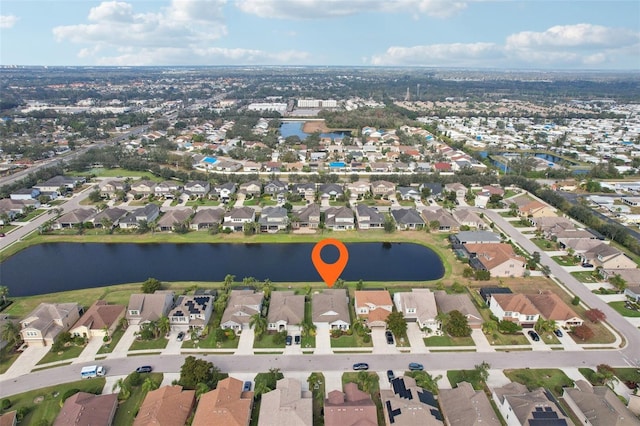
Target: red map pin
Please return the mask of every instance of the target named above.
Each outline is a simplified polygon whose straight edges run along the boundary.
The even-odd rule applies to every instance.
[[[332,287],[343,271],[347,264],[349,255],[346,246],[339,240],[328,238],[317,243],[314,247],[311,255],[312,261],[317,271],[328,287]],[[328,245],[334,245],[339,251],[339,256],[336,262],[332,264],[325,263],[321,257],[321,250]]]

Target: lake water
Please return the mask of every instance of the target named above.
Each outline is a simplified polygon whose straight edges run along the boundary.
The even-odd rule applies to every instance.
[[[141,282],[151,277],[164,281],[222,281],[227,274],[235,275],[238,282],[245,277],[254,277],[260,280],[269,279],[274,282],[316,282],[321,281],[311,261],[312,243],[260,244],[153,244],[50,243],[30,247],[9,258],[0,265],[0,284],[8,286],[10,296],[25,296],[133,282]],[[437,254],[427,247],[410,243],[347,243],[349,262],[341,277],[347,281],[422,281],[440,279],[444,274],[444,266]],[[331,245],[322,250],[322,256],[326,263],[334,263],[337,258],[337,249]]]
[[[304,122],[297,122],[282,122],[280,129],[280,134],[285,138],[289,136],[298,136],[301,140],[305,140],[310,134],[304,132],[303,129]],[[350,134],[350,132],[331,132],[329,133],[322,133],[321,137],[334,139],[339,138],[345,138],[343,137]]]

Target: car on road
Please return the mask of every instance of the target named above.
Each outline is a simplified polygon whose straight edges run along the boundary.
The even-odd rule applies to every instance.
[[[394,372],[391,370],[387,370],[387,377],[390,383],[395,377]]]
[[[245,381],[243,385],[243,392],[251,391],[252,386],[252,382],[250,381]]]
[[[582,263],[582,267],[585,268],[593,268],[594,266],[593,264],[587,263]]]
[[[5,233],[0,233],[0,237],[5,237]]]
[[[141,366],[137,368],[136,367],[136,372],[139,373],[149,373],[153,371],[153,368],[150,366]]]
[[[185,334],[185,333],[181,331],[181,332],[178,333],[177,337],[177,341],[183,341]]]
[[[385,333],[385,337],[386,337],[387,344],[394,344],[394,338],[392,332],[389,330],[388,329]]]
[[[359,371],[364,370],[368,370],[369,366],[367,363],[357,363],[353,365],[353,370]]]
[[[295,335],[294,338],[294,343],[297,345],[301,344],[301,336],[299,335]]]
[[[557,337],[562,337],[563,335],[562,331],[560,329],[556,329],[555,328],[554,333]]]
[[[293,340],[291,335],[287,335],[286,338],[286,345],[288,346],[292,345],[292,342]]]
[[[408,367],[410,371],[422,371],[424,368],[422,364],[414,362],[410,363],[409,363]]]
[[[540,337],[535,331],[531,330],[529,330],[528,333],[532,340],[538,342],[536,341],[540,341]]]

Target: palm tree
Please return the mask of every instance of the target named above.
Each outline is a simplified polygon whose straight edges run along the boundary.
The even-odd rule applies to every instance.
[[[125,400],[129,398],[131,394],[131,390],[128,383],[124,378],[119,378],[114,384],[112,388],[112,392],[116,392],[116,389],[120,389],[118,396],[118,399]]]
[[[145,392],[146,393],[152,390],[154,390],[158,388],[158,384],[150,377],[146,377],[141,387],[144,393]]]
[[[0,334],[2,340],[6,341],[9,346],[12,347],[17,346],[21,339],[20,330],[16,322],[10,321],[6,321],[3,325]]]
[[[378,376],[370,373],[366,371],[359,371],[357,377],[357,381],[360,386],[364,392],[371,393],[374,389],[379,380]]]
[[[235,279],[235,275],[227,274],[224,279],[223,285],[223,289],[226,293],[230,288],[232,284],[233,284]]]
[[[161,335],[165,335],[169,333],[171,329],[170,321],[169,320],[167,316],[163,316],[158,319],[157,323],[157,327]]]
[[[265,299],[269,299],[271,294],[272,288],[271,282],[269,279],[265,279],[264,283],[262,287],[262,290],[264,294]]]
[[[249,326],[254,329],[255,337],[260,339],[266,330],[268,325],[267,323],[267,319],[259,313],[255,313],[257,314],[252,315],[249,322]]]
[[[205,393],[209,392],[210,388],[206,383],[201,382],[196,384],[195,394],[197,399],[199,400],[201,396]]]
[[[0,285],[0,296],[2,299],[3,306],[5,303],[6,305],[6,300],[9,294],[9,288],[6,286],[2,285],[1,287]]]

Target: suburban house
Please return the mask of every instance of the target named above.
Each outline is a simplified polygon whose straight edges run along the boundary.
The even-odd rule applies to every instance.
[[[194,181],[187,182],[184,186],[184,193],[194,198],[202,198],[208,195],[211,189],[210,183],[207,181],[203,181],[198,180]]]
[[[320,205],[313,203],[308,205],[300,210],[294,211],[292,215],[292,227],[295,229],[305,228],[310,229],[318,229],[320,222]]]
[[[130,193],[135,196],[136,195],[147,196],[154,193],[156,184],[155,182],[148,180],[138,180],[140,181],[133,182],[130,186]]]
[[[397,209],[391,210],[391,214],[396,224],[396,228],[400,230],[415,230],[420,229],[426,224],[416,209],[411,208],[409,209]]]
[[[530,222],[540,231],[546,236],[550,237],[552,233],[557,232],[561,230],[570,230],[575,229],[574,223],[569,219],[564,217],[554,216],[547,217],[530,218]]]
[[[213,311],[213,307],[214,297],[210,295],[180,295],[174,306],[168,314],[169,321],[171,326],[181,330],[198,329],[203,329],[208,323]]]
[[[350,318],[348,304],[348,296],[345,289],[326,289],[321,293],[313,294],[312,299],[312,320],[314,325],[319,329],[337,329],[346,330],[350,328]]]
[[[506,243],[499,243],[495,244],[466,244],[463,246],[469,258],[469,262],[470,266],[477,270],[484,270],[489,271],[492,277],[520,277],[524,276],[526,269],[526,259],[522,256],[516,255],[511,245]]]
[[[66,229],[71,228],[82,225],[86,222],[90,222],[90,219],[96,215],[97,210],[93,208],[78,208],[62,215],[53,222],[52,227],[54,229]]]
[[[328,396],[324,403],[324,422],[325,426],[377,426],[377,413],[375,404],[368,393],[359,390],[357,384],[353,383],[346,383],[344,386],[344,393],[338,390],[334,390],[328,393]]]
[[[260,232],[265,232],[274,233],[286,230],[289,224],[288,210],[281,206],[268,206],[263,208],[258,221],[260,228]]]
[[[493,388],[492,397],[508,426],[529,426],[533,424],[551,424],[553,421],[553,426],[571,426],[574,424],[563,413],[554,401],[550,400],[546,391],[542,387],[529,392],[525,385],[518,383],[512,382],[504,386]]]
[[[72,325],[76,323],[80,316],[81,307],[76,303],[40,303],[33,311],[20,321],[21,328],[20,333],[22,340],[30,346],[48,346],[52,344],[57,336],[62,332],[68,331]]]
[[[225,425],[226,426],[248,426],[251,419],[251,412],[253,405],[253,397],[254,393],[251,391],[243,391],[243,381],[230,377],[219,381],[215,389],[201,395],[191,426]]]
[[[84,392],[78,392],[66,399],[53,424],[55,426],[81,425],[102,426],[112,426],[118,404],[118,394],[114,393],[110,394],[97,395]]]
[[[459,382],[455,388],[451,389],[439,389],[439,396],[438,401],[445,419],[449,425],[465,425],[500,426],[501,422],[492,407],[489,400],[484,392],[480,390],[476,391],[470,383],[466,382]]]
[[[155,220],[159,216],[160,212],[159,206],[153,203],[149,203],[143,207],[137,209],[120,219],[119,223],[119,227],[123,229],[134,229],[138,228],[140,222],[145,221],[149,223]]]
[[[393,310],[393,304],[389,292],[385,290],[361,290],[354,292],[355,313],[364,320],[369,327],[386,327],[386,320],[388,316]]]
[[[130,189],[129,185],[123,181],[117,180],[110,180],[103,183],[100,188],[100,193],[103,198],[110,198],[116,195],[118,191],[125,193]]]
[[[0,215],[6,214],[10,222],[15,219],[17,215],[21,214],[25,214],[27,207],[31,205],[36,209],[40,204],[36,199],[32,202],[27,200],[14,200],[9,198],[5,198],[0,200]],[[0,218],[0,224],[5,225],[4,219]]]
[[[449,183],[445,184],[444,189],[447,192],[453,192],[456,194],[456,198],[464,198],[467,192],[467,188],[462,184],[457,182],[455,183]]]
[[[563,399],[573,412],[578,418],[582,424],[594,426],[636,426],[640,424],[635,415],[622,403],[617,395],[608,386],[593,386],[585,380],[576,380],[574,388],[563,388]]]
[[[401,200],[411,201],[409,200],[417,201],[421,201],[422,195],[422,194],[417,188],[413,187],[399,187],[398,186],[397,191],[400,195]]]
[[[541,314],[544,319],[555,321],[557,326],[569,328],[582,325],[584,321],[556,294],[550,291],[546,291],[536,294],[528,294],[526,296]]]
[[[188,226],[189,219],[190,219],[193,213],[193,209],[189,208],[184,208],[180,209],[172,209],[167,211],[157,222],[157,229],[161,231],[170,231],[175,230],[176,227],[183,224]]]
[[[40,195],[40,191],[35,188],[22,188],[11,192],[9,198],[12,200],[19,200],[26,201],[33,200],[37,199]]]
[[[355,198],[362,199],[370,190],[370,186],[369,182],[361,181],[357,181],[355,182],[349,183],[345,186],[350,193],[351,197],[357,197]]]
[[[264,292],[256,292],[253,290],[232,290],[229,295],[227,306],[221,318],[221,328],[239,331],[244,328],[248,328],[251,317],[255,314],[260,314],[264,296]]]
[[[358,229],[362,230],[371,229],[380,229],[384,227],[385,219],[383,215],[374,208],[363,204],[358,204],[356,207],[356,217],[358,225]]]
[[[440,329],[440,321],[436,318],[438,314],[434,293],[430,289],[417,288],[413,288],[411,292],[398,292],[394,293],[393,300],[397,311],[402,313],[407,322],[416,322],[421,329],[427,329],[434,331]]]
[[[161,316],[166,316],[173,305],[174,297],[174,293],[170,291],[157,291],[152,294],[139,293],[141,294],[131,294],[127,308],[126,319],[130,325],[137,325],[153,321],[157,321]]]
[[[233,208],[229,211],[224,214],[224,218],[222,226],[223,229],[229,229],[233,231],[242,231],[245,223],[250,223],[255,222],[255,210],[249,207],[241,207]]]
[[[0,426],[17,426],[17,410],[13,410],[11,411],[7,411],[2,414],[0,414]]]
[[[221,224],[224,217],[224,210],[219,208],[198,208],[194,216],[191,220],[190,227],[191,229],[198,230],[216,228]]]
[[[119,220],[127,214],[127,210],[122,209],[117,207],[111,207],[103,210],[98,213],[87,221],[93,223],[94,227],[99,228],[104,228],[105,226],[109,228],[113,228],[119,225]]]
[[[351,230],[355,229],[355,223],[353,211],[349,208],[345,206],[339,207],[332,207],[328,208],[325,212],[325,228],[335,230],[333,231],[344,230]]]
[[[371,191],[374,197],[376,196],[385,197],[395,194],[396,185],[391,182],[380,180],[378,181],[371,182]]]
[[[605,243],[602,243],[580,255],[584,263],[590,263],[597,267],[601,267],[605,269],[630,269],[637,268],[638,265],[624,253],[618,249]]]
[[[452,234],[449,238],[453,245],[461,246],[459,247],[453,247],[459,249],[464,244],[493,244],[501,242],[501,237],[497,234],[493,232],[489,231],[461,231],[456,234]]]
[[[284,378],[277,381],[275,389],[262,395],[262,399],[258,421],[258,426],[271,426],[275,425],[290,426],[313,426],[313,421],[312,396],[310,391],[302,391],[300,381],[292,378]]]
[[[426,225],[433,229],[446,232],[455,231],[459,230],[459,224],[452,215],[440,206],[426,206],[421,212],[423,218]],[[432,223],[436,224],[438,226],[431,226]]]
[[[287,184],[278,180],[274,180],[267,182],[264,186],[263,192],[268,195],[275,196],[279,194],[286,193],[288,190]]]
[[[470,210],[462,209],[455,209],[452,214],[455,220],[462,226],[468,226],[469,228],[473,228],[481,230],[485,228],[485,223],[477,214]]]
[[[434,395],[430,392],[417,386],[415,379],[407,376],[395,378],[391,382],[391,389],[381,389],[380,394],[386,426],[437,426],[444,425],[442,415],[437,401]]]
[[[105,300],[98,300],[91,305],[69,330],[70,334],[73,336],[85,337],[86,338],[110,336],[116,329],[120,320],[125,317],[126,307],[123,305],[109,305]]]
[[[443,187],[441,183],[423,183],[417,188],[422,192],[426,190],[424,189],[428,189],[429,194],[429,198],[433,198],[434,199],[439,198],[442,193]]]
[[[577,239],[571,238],[569,239],[558,239],[558,243],[561,248],[566,251],[573,250],[574,255],[578,255],[583,254],[593,249],[603,243],[597,239],[589,239],[581,238]]]
[[[157,183],[154,187],[153,192],[154,190],[154,195],[158,197],[162,197],[166,199],[173,199],[175,194],[180,191],[181,187],[176,181],[162,181],[164,182]]]
[[[293,193],[297,193],[307,200],[314,200],[316,195],[316,183],[300,183],[293,185]]]
[[[509,321],[514,322],[520,325],[524,328],[533,328],[540,316],[540,312],[532,302],[523,294],[492,294],[489,301],[489,307],[493,315],[501,321]]]
[[[267,318],[268,322],[268,330],[277,331],[292,331],[292,328],[298,329],[304,319],[305,299],[305,295],[296,295],[294,291],[273,291],[271,295],[269,306],[269,310]]]
[[[237,186],[234,182],[228,182],[218,185],[214,185],[213,192],[218,198],[221,202],[226,203],[231,199],[232,195],[236,192]]]
[[[133,426],[163,425],[164,426],[184,426],[191,413],[195,400],[195,390],[183,390],[182,386],[176,385],[165,386],[147,393],[133,422]]]
[[[344,189],[340,184],[332,183],[326,183],[328,184],[323,184],[319,186],[318,191],[320,197],[323,198],[335,199],[340,196],[344,195]]]
[[[463,314],[467,318],[469,326],[473,329],[481,328],[482,324],[484,321],[481,315],[473,303],[467,295],[463,294],[447,294],[443,289],[435,292],[434,294],[439,312],[446,313],[456,310]]]
[[[60,175],[53,177],[44,182],[39,184],[33,185],[33,188],[37,189],[42,193],[55,193],[60,194],[60,189],[65,187],[65,190],[72,190],[82,184],[86,182],[86,178],[82,177],[78,177],[66,176]]]
[[[554,209],[550,206],[542,202],[535,200],[531,200],[531,201],[518,207],[518,211],[519,215],[525,217],[537,218],[544,217],[551,217],[556,216]]]
[[[262,186],[261,182],[257,180],[254,180],[240,185],[239,190],[239,192],[243,193],[247,195],[258,196],[260,196],[262,192]]]

